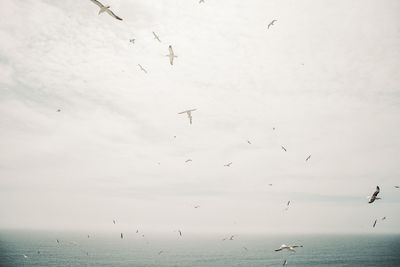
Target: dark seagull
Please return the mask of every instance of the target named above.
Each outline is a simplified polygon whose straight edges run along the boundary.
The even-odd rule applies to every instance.
[[[281,148],[286,152],[287,152],[287,149],[283,146],[281,144]]]
[[[276,21],[275,19],[271,21],[268,25],[267,29],[268,29],[272,26],[274,25],[274,24],[277,20]]]
[[[367,203],[373,203],[375,200],[380,199],[382,198],[378,198],[377,195],[379,194],[380,190],[379,185],[378,187],[377,185],[376,190],[370,198],[369,202]]]
[[[375,228],[377,221],[377,219],[376,219],[373,224],[373,228]]]
[[[311,155],[309,155],[306,159],[305,161],[308,161],[311,157]]]

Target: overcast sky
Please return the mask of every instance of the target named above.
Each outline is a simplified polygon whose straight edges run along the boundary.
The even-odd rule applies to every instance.
[[[0,3],[0,228],[19,228],[75,230],[108,230],[115,218],[123,231],[134,231],[138,228],[148,231],[168,231],[237,233],[254,232],[400,232],[400,190],[393,187],[400,184],[399,154],[400,150],[400,2],[396,0],[319,1],[315,0],[207,0],[201,4],[196,0],[103,0],[123,21],[115,20],[106,13],[98,15],[99,8],[90,1],[7,0]],[[381,188],[381,199],[369,205],[367,198],[378,184]],[[186,115],[177,112],[196,107],[191,126]],[[177,57],[172,67],[167,56],[170,43]],[[373,220],[388,217],[372,229]],[[153,38],[152,30],[160,36],[161,44]],[[276,23],[267,31],[267,24],[275,19]],[[149,73],[142,72],[136,64],[141,64]],[[290,199],[289,211],[283,210]]]

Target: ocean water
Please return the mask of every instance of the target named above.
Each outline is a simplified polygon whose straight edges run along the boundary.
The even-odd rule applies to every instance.
[[[139,234],[125,234],[124,239],[120,239],[119,233],[91,235],[88,239],[86,233],[61,233],[26,231],[8,231],[0,230],[0,266],[7,266],[282,266],[284,259],[288,260],[286,266],[361,266],[400,266],[400,235],[291,235],[237,236],[232,240],[222,241],[221,236],[186,236],[180,237],[176,234],[161,237],[155,234],[143,237]],[[302,244],[304,248],[298,248],[295,253],[285,251],[275,252],[275,248],[279,247],[282,243],[289,244]],[[58,245],[56,238],[60,241]]]

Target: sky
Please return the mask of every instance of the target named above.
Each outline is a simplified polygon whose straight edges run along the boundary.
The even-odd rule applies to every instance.
[[[195,0],[102,0],[124,21],[118,21],[105,13],[98,15],[99,8],[90,1],[8,0],[0,2],[0,198],[0,228],[64,230],[109,231],[115,218],[120,230],[127,232],[136,230],[169,232],[180,229],[186,233],[400,233],[400,190],[393,187],[400,184],[399,154],[400,137],[400,2],[395,0],[318,1],[314,0],[207,0],[200,4]],[[368,205],[368,198],[379,184],[381,200]],[[177,56],[172,67],[167,57],[169,44]],[[194,108],[192,124],[180,111]],[[388,217],[372,228],[373,220]],[[161,43],[154,39],[152,31],[159,35]],[[149,73],[142,72],[137,64],[141,64]],[[267,25],[275,19],[275,24],[267,30]],[[285,211],[286,203],[290,200],[289,210]]]

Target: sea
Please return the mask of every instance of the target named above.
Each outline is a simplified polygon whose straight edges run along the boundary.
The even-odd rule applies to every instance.
[[[319,234],[305,235],[235,235],[232,240],[226,239],[221,235],[180,235],[176,232],[166,236],[155,234],[133,233],[125,234],[122,240],[119,233],[101,234],[74,232],[63,232],[0,230],[0,266],[149,266],[278,266],[282,266],[286,259],[286,266],[349,266],[353,267],[400,266],[400,235],[378,234],[350,235],[323,235]],[[292,244],[303,245],[303,247],[296,248],[296,252],[282,251],[277,252],[273,250],[283,244]]]

